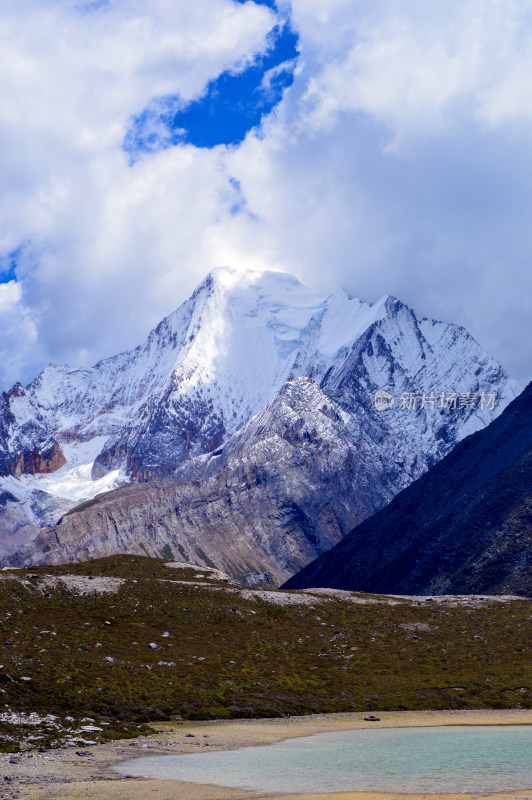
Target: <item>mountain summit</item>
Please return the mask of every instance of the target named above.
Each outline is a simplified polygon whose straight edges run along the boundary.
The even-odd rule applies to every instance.
[[[0,549],[12,553],[79,503],[130,482],[183,481],[216,472],[215,453],[228,446],[248,452],[246,434],[255,436],[254,457],[260,459],[260,444],[268,432],[246,427],[290,382],[309,378],[335,411],[354,471],[347,479],[355,494],[371,486],[371,498],[345,504],[359,510],[339,517],[337,527],[341,533],[381,506],[443,456],[464,436],[486,426],[520,392],[520,388],[462,327],[422,318],[390,295],[369,306],[341,291],[322,299],[288,274],[219,268],[210,273],[180,307],[161,322],[138,348],[105,360],[86,370],[50,365],[27,388],[17,385],[0,399]],[[394,405],[377,410],[375,393],[381,389]],[[326,460],[325,442],[315,457]],[[336,468],[343,466],[336,447]],[[323,474],[333,475],[332,461]]]

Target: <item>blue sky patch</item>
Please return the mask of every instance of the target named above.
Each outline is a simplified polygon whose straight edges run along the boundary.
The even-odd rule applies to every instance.
[[[275,0],[253,0],[254,3],[258,5],[264,5],[269,7],[275,10],[276,9],[276,5]],[[236,0],[234,1],[238,4],[243,4],[248,1],[246,0]]]
[[[16,272],[17,262],[17,258],[20,248],[4,256],[0,256],[0,284],[9,282],[13,280],[17,280]]]
[[[287,22],[275,26],[268,36],[268,50],[256,59],[252,65],[240,73],[225,71],[208,84],[203,96],[183,107],[181,99],[177,96],[158,98],[153,105],[136,116],[124,140],[123,148],[130,156],[131,163],[135,162],[141,154],[154,152],[179,144],[190,144],[202,148],[210,148],[220,145],[236,145],[242,142],[248,132],[259,124],[264,116],[270,113],[282,98],[284,89],[293,83],[295,62],[298,56],[298,37]]]

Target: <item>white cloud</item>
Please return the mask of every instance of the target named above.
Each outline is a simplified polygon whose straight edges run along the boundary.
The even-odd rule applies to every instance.
[[[0,251],[22,247],[18,272],[23,284],[1,286],[0,327],[10,332],[3,347],[0,381],[4,388],[18,376],[28,380],[46,360],[87,363],[140,342],[151,326],[180,303],[206,271],[218,264],[286,268],[325,292],[341,283],[368,300],[391,291],[423,312],[463,323],[522,380],[529,374],[528,331],[532,240],[527,216],[532,200],[531,94],[532,28],[530,4],[524,0],[448,0],[445,4],[423,0],[293,0],[293,23],[300,35],[301,58],[293,87],[263,127],[261,138],[251,134],[237,149],[176,147],[143,157],[131,167],[121,145],[131,119],[159,97],[176,92],[189,99],[200,94],[207,81],[227,68],[241,68],[261,50],[274,19],[267,7],[221,0],[193,4],[171,0],[114,0],[81,15],[81,3],[58,0],[45,4],[23,0],[0,9],[0,104],[0,178],[3,189],[0,228]],[[240,180],[244,202],[229,177]]]
[[[208,0],[201,4],[179,3],[157,0],[110,3],[91,13],[80,15],[77,3],[56,1],[46,4],[22,0],[8,9],[0,11],[0,58],[2,121],[0,127],[1,177],[4,192],[0,246],[7,249],[28,238],[45,240],[60,224],[58,216],[71,207],[70,195],[88,181],[97,187],[103,180],[102,171],[122,172],[127,165],[120,147],[132,115],[139,113],[156,97],[175,92],[188,99],[201,92],[207,81],[226,68],[247,62],[262,47],[273,20],[268,9],[250,3],[240,7],[226,0]]]
[[[261,141],[249,138],[235,158],[235,170],[252,211],[261,221],[262,240],[255,230],[254,243],[327,292],[340,280],[353,292],[371,299],[389,291],[396,294],[421,312],[462,323],[522,381],[530,379],[529,321],[532,290],[532,238],[527,220],[532,202],[532,111],[529,76],[532,71],[532,7],[526,2],[449,2],[445,3],[332,0],[327,5],[309,0],[294,0],[294,22],[301,34],[302,65],[293,90]]]
[[[532,90],[528,77],[532,68],[531,5],[525,0],[448,0],[444,4],[419,0],[399,3],[382,0],[352,2],[334,0],[334,15],[308,0],[295,0],[295,18],[308,33],[310,57],[318,53],[321,68],[310,77],[304,99],[306,108],[305,123],[317,126],[333,125],[338,114],[345,112],[364,112],[386,124],[397,143],[404,137],[457,130],[467,115],[481,124],[493,126],[509,123],[532,123]],[[321,41],[326,43],[325,49],[320,48]]]
[[[6,385],[11,385],[18,380],[21,359],[35,368],[41,363],[42,354],[38,352],[37,329],[34,319],[29,309],[24,306],[21,296],[20,287],[14,280],[0,285],[0,361]]]
[[[168,311],[168,274],[174,273],[175,302],[181,299],[182,286],[189,288],[205,268],[197,266],[191,281],[182,272],[194,272],[193,250],[200,252],[204,229],[219,212],[222,173],[212,166],[212,154],[202,157],[191,148],[164,152],[131,168],[121,146],[131,119],[159,96],[175,92],[189,100],[202,92],[205,84],[226,68],[241,69],[263,49],[274,19],[270,9],[250,3],[238,5],[227,0],[206,0],[201,4],[177,3],[166,0],[112,2],[80,15],[80,3],[55,1],[47,4],[21,0],[16,5],[0,9],[0,58],[2,122],[0,126],[0,180],[2,185],[0,249],[4,254],[24,245],[17,272],[23,283],[25,303],[34,311],[43,348],[54,359],[84,360],[132,344],[157,317]],[[26,379],[31,375],[26,352],[22,347],[19,356],[20,376]],[[13,342],[12,360],[16,360],[17,343]],[[191,205],[199,212],[190,214]]]

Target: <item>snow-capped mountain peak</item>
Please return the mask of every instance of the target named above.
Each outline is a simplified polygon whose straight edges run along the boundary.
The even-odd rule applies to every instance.
[[[165,318],[138,348],[101,361],[87,370],[51,364],[25,389],[18,384],[0,398],[0,486],[31,511],[32,525],[49,524],[68,507],[123,482],[171,478],[178,467],[195,456],[213,452],[265,407],[284,384],[301,376],[312,378],[327,397],[349,416],[353,436],[382,438],[382,459],[392,454],[407,482],[448,451],[459,438],[491,421],[521,389],[461,327],[417,318],[411,309],[389,295],[372,304],[364,303],[340,290],[323,299],[294,277],[280,272],[240,270],[223,267],[213,270],[180,307]],[[408,415],[378,414],[372,401],[376,389],[384,389],[399,398],[402,393],[453,391],[459,393],[497,392],[498,407],[483,409],[465,408],[453,416],[428,407]]]

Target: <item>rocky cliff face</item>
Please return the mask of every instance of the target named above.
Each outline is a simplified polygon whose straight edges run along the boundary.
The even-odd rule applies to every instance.
[[[320,403],[331,409],[325,429],[304,430],[314,448],[313,480],[318,480],[321,492],[327,481],[341,484],[344,499],[335,501],[336,522],[315,523],[315,535],[330,540],[379,507],[453,448],[462,437],[487,425],[519,391],[519,387],[461,327],[419,318],[400,301],[386,296],[371,307],[340,292],[323,300],[293,278],[280,273],[240,273],[224,268],[208,275],[189,300],[154,329],[144,344],[83,371],[51,365],[27,388],[17,386],[0,400],[0,488],[15,497],[18,517],[26,508],[28,520],[40,527],[56,521],[69,507],[130,482],[211,480],[237,467],[227,459],[232,452],[260,472],[262,459],[266,464],[276,419],[270,406],[284,385],[308,377],[321,393]],[[321,475],[318,466],[338,451],[352,464],[339,482],[331,465]],[[0,527],[11,551],[16,550],[18,530],[0,510]],[[396,400],[394,406],[380,411],[375,406],[375,391],[384,390]],[[298,416],[314,418],[313,397],[302,398]],[[294,469],[310,470],[310,462],[299,465],[293,447]],[[289,444],[290,423],[277,439]],[[335,414],[341,422],[341,433],[330,422]],[[263,480],[260,493],[268,491]]]
[[[532,383],[490,426],[460,442],[451,453],[418,480],[404,490],[385,508],[357,527],[336,546],[313,562],[287,582],[286,588],[329,587],[367,592],[407,594],[484,594],[509,593],[532,596]]]
[[[347,415],[325,396],[311,379],[301,378],[285,385],[267,406],[213,454],[187,461],[175,476],[175,482],[136,484],[102,495],[65,515],[59,524],[41,532],[34,542],[20,549],[9,562],[16,565],[77,560],[118,552],[141,552],[157,555],[172,553],[172,557],[217,566],[245,583],[279,583],[340,540],[350,527],[365,518],[394,493],[394,482],[381,465],[378,482],[373,461],[365,458],[358,445],[351,441]],[[359,492],[351,491],[355,483]]]

